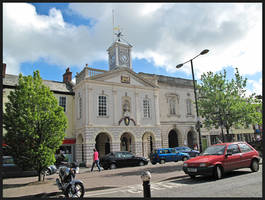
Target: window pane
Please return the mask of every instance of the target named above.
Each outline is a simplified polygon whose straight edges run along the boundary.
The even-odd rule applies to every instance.
[[[253,150],[247,145],[245,144],[239,144],[239,146],[242,152],[248,152]]]
[[[143,106],[144,118],[150,118],[150,107],[149,100],[143,100]]]
[[[59,105],[64,108],[64,113],[66,110],[66,97],[59,97]]]
[[[106,116],[107,114],[107,108],[106,104],[107,106],[106,100],[106,96],[99,96],[99,109],[98,107],[99,113],[98,112],[99,116]]]

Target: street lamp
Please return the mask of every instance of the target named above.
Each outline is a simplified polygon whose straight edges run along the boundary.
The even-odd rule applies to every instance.
[[[198,121],[197,120],[197,124],[200,124],[199,116],[198,107],[197,100],[197,96],[195,82],[194,75],[193,64],[193,60],[199,56],[202,55],[206,54],[210,51],[207,49],[206,49],[201,52],[201,53],[197,55],[193,58],[183,63],[176,66],[176,68],[180,68],[185,64],[189,62],[191,63],[192,76],[193,80],[194,93],[195,97],[196,112]],[[199,143],[200,153],[202,150],[201,137],[200,126],[200,125],[196,127],[198,127],[199,139]]]

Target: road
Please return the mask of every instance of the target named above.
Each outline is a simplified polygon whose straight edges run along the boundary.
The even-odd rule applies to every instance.
[[[228,173],[220,180],[216,181],[210,177],[205,177],[199,176],[194,179],[190,179],[188,176],[179,178],[177,177],[170,180],[159,182],[151,183],[151,196],[154,197],[245,197],[255,197],[262,198],[262,167],[260,164],[260,168],[259,172],[252,173],[250,169],[242,169],[232,172]],[[143,197],[143,188],[141,184],[137,184],[124,187],[112,189],[101,191],[86,192],[84,197]]]
[[[164,164],[151,165],[150,162],[147,166],[122,168],[113,170],[104,170],[98,173],[97,169],[91,173],[89,168],[80,168],[80,174],[77,174],[76,178],[83,181],[85,188],[85,197],[143,197],[142,184],[140,176],[142,172],[147,170],[151,172],[151,193],[152,197],[262,197],[262,163],[260,163],[260,171],[252,174],[250,169],[243,169],[227,174],[223,179],[216,181],[210,178],[204,177],[198,177],[192,181],[182,170],[183,161],[177,163],[173,162]],[[12,178],[3,180],[3,197],[22,197],[27,199],[32,197],[39,198],[52,198],[61,197],[62,193],[58,189],[55,183],[55,180],[58,176],[58,174],[54,174],[47,177],[46,182],[38,182],[36,177]]]

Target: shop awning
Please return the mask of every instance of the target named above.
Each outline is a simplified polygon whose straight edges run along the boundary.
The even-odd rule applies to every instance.
[[[63,142],[63,144],[75,144],[76,143],[76,139],[64,139]]]

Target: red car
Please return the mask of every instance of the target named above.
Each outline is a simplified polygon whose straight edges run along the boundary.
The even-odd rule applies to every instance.
[[[252,146],[245,142],[235,142],[231,143],[224,143],[213,145],[207,148],[201,155],[194,158],[188,160],[184,162],[183,167],[183,171],[187,174],[193,179],[196,175],[212,175],[216,179],[221,179],[224,173],[230,171],[242,168],[250,168],[253,172],[257,172],[259,169],[259,163],[260,159],[259,154]]]

